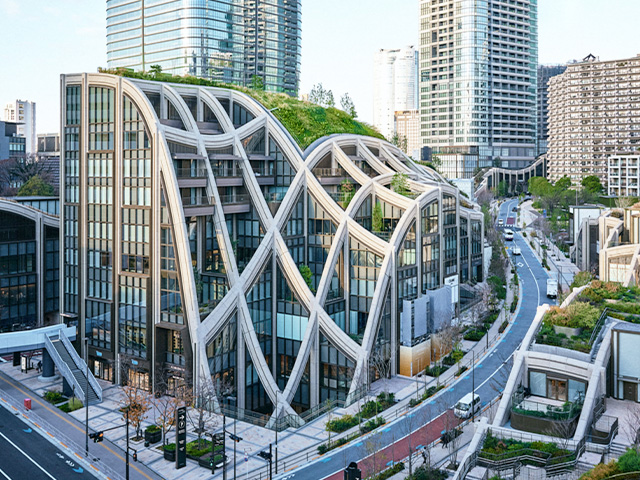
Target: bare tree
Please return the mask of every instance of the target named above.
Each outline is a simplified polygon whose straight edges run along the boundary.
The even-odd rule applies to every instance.
[[[460,422],[458,418],[454,416],[452,411],[446,410],[443,416],[443,424],[445,432],[442,437],[443,447],[447,448],[452,469],[453,468],[457,468],[457,461],[458,451],[460,447],[462,433],[458,426]]]
[[[385,398],[388,397],[388,379],[390,378],[392,365],[391,358],[391,346],[386,344],[384,345],[375,346],[369,360],[369,364],[374,368],[379,376],[383,381],[383,390],[385,394]]]
[[[218,424],[218,417],[215,413],[215,404],[219,399],[219,393],[216,389],[215,385],[208,383],[204,377],[200,381],[200,387],[197,395],[193,396],[192,409],[193,415],[189,417],[190,421],[194,428],[194,432],[198,434],[198,447],[202,449],[202,438],[203,434],[214,429]]]
[[[134,428],[135,432],[135,438],[138,439],[142,438],[141,431],[141,424],[146,417],[151,405],[149,393],[135,386],[124,385],[122,389],[121,408],[123,419],[127,418]]]
[[[562,419],[552,422],[551,426],[544,433],[549,436],[557,438],[556,444],[562,449],[567,450],[570,442],[575,432],[575,424],[568,418],[566,419]]]
[[[625,209],[630,207],[633,206],[635,198],[631,197],[617,197],[615,201],[615,204],[617,208],[621,209]]]
[[[369,462],[371,466],[371,476],[377,475],[382,469],[381,467],[387,462],[383,461],[386,459],[385,455],[380,452],[383,446],[382,434],[378,431],[374,431],[368,438],[365,443],[365,449],[371,458]]]
[[[416,442],[414,444],[414,431],[420,426],[426,423],[427,416],[424,409],[420,408],[416,408],[409,411],[404,416],[400,424],[401,433],[405,434],[408,440],[409,454],[409,475],[412,475],[413,471],[413,455]]]
[[[178,384],[172,383],[178,380],[170,381],[168,372],[166,372],[156,380],[156,393],[152,401],[154,408],[154,422],[162,429],[163,445],[167,444],[167,436],[175,424],[176,411],[179,407],[192,404],[192,389],[184,379]]]
[[[634,403],[630,403],[627,407],[627,411],[625,421],[623,425],[623,430],[631,444],[636,449],[636,453],[640,454],[640,404]]]

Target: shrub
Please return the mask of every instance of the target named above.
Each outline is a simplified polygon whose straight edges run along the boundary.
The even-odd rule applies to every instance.
[[[463,366],[456,372],[455,376],[459,376],[463,373],[468,370],[468,368],[467,366]]]
[[[445,480],[448,478],[448,474],[444,471],[426,466],[427,465],[422,465],[414,470],[413,474],[406,479],[409,480]]]
[[[380,402],[371,400],[365,403],[362,407],[360,412],[362,417],[367,419],[372,417],[376,415],[383,410],[382,406]]]
[[[175,451],[176,447],[175,443],[170,443],[160,447],[165,451]]]
[[[465,333],[464,337],[463,335],[464,340],[473,341],[478,341],[482,339],[486,332],[484,329],[472,329]]]
[[[551,307],[543,319],[543,323],[572,328],[583,328],[592,331],[601,313],[599,308],[588,303],[579,301],[575,301],[567,307],[563,308],[555,306]]]
[[[513,313],[516,311],[518,303],[518,295],[514,295],[513,301],[512,302],[510,306],[510,312]]]
[[[340,433],[345,431],[351,428],[359,423],[359,417],[347,414],[342,417],[331,420],[327,422],[326,426],[326,430],[332,432],[336,433]]]
[[[581,476],[579,480],[602,480],[614,475],[620,473],[617,462],[613,460],[607,464],[600,464],[590,471]]]
[[[385,424],[385,420],[383,417],[379,416],[368,421],[363,425],[361,429],[363,433],[367,433]]]
[[[83,406],[82,402],[78,399],[74,397],[73,397],[69,399],[69,401],[65,403],[58,407],[58,408],[66,413],[69,413],[79,409],[83,407]]]
[[[499,328],[499,333],[503,333],[506,329],[508,325],[508,320],[505,319],[502,323]]]
[[[583,271],[576,273],[570,286],[571,289],[580,287],[586,285],[593,280],[593,276],[590,272],[586,271]]]
[[[146,427],[145,431],[149,433],[154,433],[158,431],[160,431],[160,427],[154,424]]]
[[[442,366],[435,366],[431,367],[427,367],[425,370],[425,374],[429,376],[436,377],[440,375],[446,371],[448,367]]]
[[[506,289],[504,286],[503,280],[499,277],[495,275],[488,277],[487,281],[491,286],[495,294],[497,299],[502,300],[506,299]]]
[[[60,393],[62,392],[54,391],[47,391],[44,396],[45,400],[46,400],[50,403],[55,404],[61,402],[65,397]]]
[[[399,462],[375,476],[371,477],[372,480],[385,480],[389,478],[398,473],[404,469],[404,463]]]
[[[618,460],[618,464],[619,470],[623,473],[640,471],[640,456],[637,451],[633,448],[629,448]]]

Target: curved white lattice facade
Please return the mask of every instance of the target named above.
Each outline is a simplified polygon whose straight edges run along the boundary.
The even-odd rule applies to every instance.
[[[435,172],[415,164],[391,144],[377,139],[353,135],[333,135],[320,139],[302,152],[286,129],[263,106],[250,97],[234,90],[133,80],[101,74],[63,76],[63,131],[67,140],[63,153],[66,187],[62,240],[66,250],[62,262],[66,278],[62,291],[66,313],[79,315],[91,340],[92,366],[111,356],[114,381],[124,381],[123,365],[129,367],[128,381],[136,380],[142,371],[149,383],[191,372],[200,388],[210,385],[237,407],[269,414],[276,411],[291,418],[329,398],[349,400],[376,375],[370,360],[373,351],[389,360],[392,372],[398,371],[401,309],[408,303],[446,284],[456,285],[482,280],[482,214],[460,198],[459,192]],[[87,256],[94,235],[87,230],[98,194],[88,189],[113,184],[113,212],[108,236],[111,240],[113,296],[98,300],[87,285],[96,275]],[[106,155],[112,162],[110,179],[95,180],[96,155]],[[89,148],[95,131],[106,131],[107,153]],[[94,110],[107,97],[114,114],[98,122]],[[406,174],[405,196],[391,190],[390,183],[403,181],[398,173]],[[95,314],[97,301],[110,305],[110,317]],[[111,324],[108,344],[100,339],[100,325]],[[132,159],[137,169],[150,168],[147,177],[134,178]],[[415,333],[427,334],[424,327],[416,327]],[[131,238],[141,228],[142,238]],[[131,363],[139,367],[131,376]],[[414,330],[402,336],[411,340]]]

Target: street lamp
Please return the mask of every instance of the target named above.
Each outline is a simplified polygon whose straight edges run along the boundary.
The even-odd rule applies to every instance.
[[[472,397],[471,401],[472,409],[472,422],[476,421],[475,420],[475,350],[472,350]]]
[[[84,336],[84,357],[86,369],[85,370],[86,379],[85,388],[85,455],[88,456],[89,452],[89,427],[88,423],[89,419],[89,396],[88,392],[89,388],[89,383],[88,352],[88,337]]]

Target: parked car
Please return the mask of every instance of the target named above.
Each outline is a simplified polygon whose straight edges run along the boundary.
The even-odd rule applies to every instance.
[[[521,249],[518,245],[514,246],[512,250],[514,256],[515,255],[521,255]]]
[[[512,230],[508,229],[504,231],[504,237],[506,241],[512,241],[514,237],[514,233]]]
[[[474,412],[478,413],[481,407],[481,402],[479,394],[474,394],[468,393],[455,405],[454,410],[454,415],[459,418],[467,418],[471,417]]]
[[[498,225],[501,226],[504,224],[504,220],[501,218],[499,219],[498,220]]]

